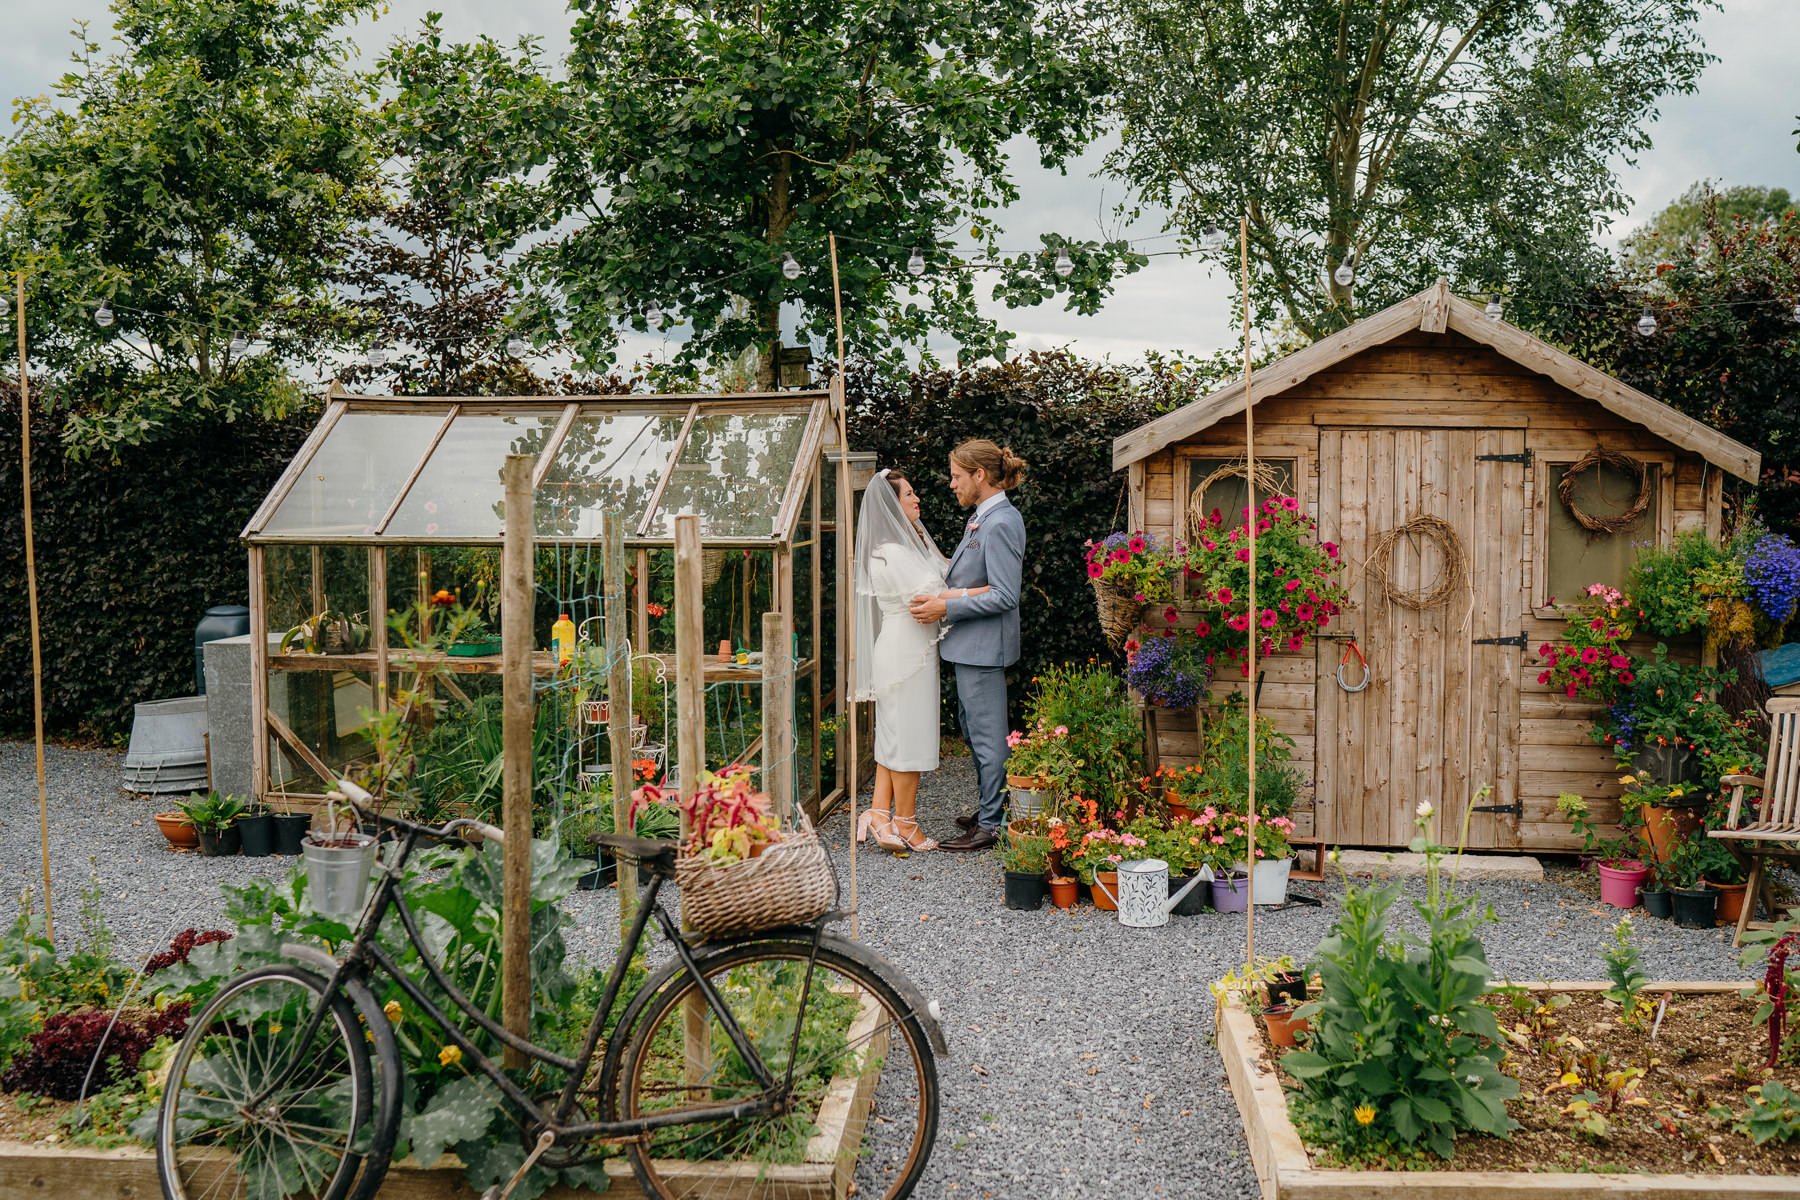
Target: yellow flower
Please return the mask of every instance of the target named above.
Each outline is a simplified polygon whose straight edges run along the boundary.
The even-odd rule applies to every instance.
[[[1370,1105],[1365,1103],[1357,1106],[1354,1110],[1354,1117],[1359,1125],[1368,1126],[1375,1120],[1376,1110]]]
[[[404,1013],[403,1008],[398,1000],[390,1000],[384,1006],[383,1010],[390,1022],[397,1025],[402,1021]]]
[[[448,1067],[460,1063],[463,1053],[457,1045],[446,1045],[440,1051],[438,1058],[441,1066]]]

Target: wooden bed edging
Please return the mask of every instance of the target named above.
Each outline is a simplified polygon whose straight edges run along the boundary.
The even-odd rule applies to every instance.
[[[888,1042],[887,1030],[874,1028],[882,1009],[867,994],[847,1036],[868,1038],[866,1047],[847,1061],[848,1069],[834,1077],[817,1114],[818,1133],[809,1141],[804,1162],[792,1165],[690,1163],[680,1174],[682,1178],[711,1177],[705,1194],[720,1200],[738,1200],[765,1195],[770,1184],[781,1184],[783,1196],[799,1200],[846,1200],[855,1156],[844,1151],[862,1141]],[[0,1140],[0,1200],[39,1200],[60,1194],[84,1200],[152,1200],[161,1195],[153,1151],[141,1148],[98,1149]],[[478,1200],[479,1194],[466,1184],[462,1163],[448,1153],[430,1168],[410,1158],[390,1166],[376,1200]],[[605,1163],[609,1186],[603,1193],[564,1185],[545,1191],[543,1200],[586,1200],[603,1194],[610,1200],[644,1200],[630,1163],[617,1157]]]
[[[1279,1079],[1263,1050],[1255,1018],[1234,993],[1219,1005],[1218,1043],[1232,1092],[1240,1112],[1263,1200],[1465,1200],[1471,1190],[1544,1200],[1733,1200],[1744,1198],[1790,1200],[1800,1192],[1800,1180],[1792,1176],[1720,1175],[1644,1175],[1470,1171],[1357,1171],[1314,1167],[1293,1124]],[[1741,982],[1681,981],[1652,983],[1643,990],[1647,995],[1668,991],[1692,994],[1739,992],[1747,985]],[[1521,985],[1530,989],[1573,992],[1606,990],[1607,982],[1533,982]]]

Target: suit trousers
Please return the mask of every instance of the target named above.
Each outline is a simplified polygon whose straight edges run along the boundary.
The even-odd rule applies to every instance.
[[[1007,758],[1008,708],[1005,668],[955,663],[959,724],[976,762],[979,789],[978,820],[981,827],[996,830],[1002,826],[1006,791],[1005,763]]]

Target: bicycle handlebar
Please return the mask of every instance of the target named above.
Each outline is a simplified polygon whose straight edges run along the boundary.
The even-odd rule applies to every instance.
[[[348,803],[360,817],[437,840],[451,840],[462,834],[467,841],[470,834],[477,841],[490,841],[498,845],[505,845],[504,832],[493,825],[470,818],[457,818],[440,827],[424,825],[384,814],[373,807],[373,797],[363,788],[345,779],[339,779],[334,795]]]

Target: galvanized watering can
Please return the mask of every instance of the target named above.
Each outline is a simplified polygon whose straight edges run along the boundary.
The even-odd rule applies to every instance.
[[[1116,896],[1097,879],[1093,886],[1107,895],[1116,904],[1121,925],[1129,927],[1151,928],[1166,925],[1170,913],[1193,888],[1209,881],[1209,875],[1197,874],[1174,895],[1168,894],[1169,872],[1167,862],[1152,858],[1121,861],[1116,868],[1118,891]]]

